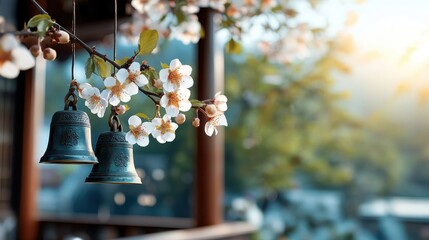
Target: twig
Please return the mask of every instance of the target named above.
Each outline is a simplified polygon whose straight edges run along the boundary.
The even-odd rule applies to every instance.
[[[158,105],[159,104],[159,100],[158,102],[157,100],[153,98],[154,96],[160,98],[162,97],[158,94],[142,89],[144,88],[139,87],[139,90],[152,100],[154,103]]]
[[[94,49],[96,48],[93,48],[88,45],[72,33],[58,23],[54,22],[54,26],[64,31],[69,34],[71,39],[74,41],[75,41],[80,45],[89,53],[100,57],[104,60],[108,62],[118,69],[122,68],[121,67],[121,66],[112,60],[106,57],[106,55],[99,52]],[[49,15],[47,11],[42,8],[37,2],[36,0],[32,0],[33,4],[43,13]]]

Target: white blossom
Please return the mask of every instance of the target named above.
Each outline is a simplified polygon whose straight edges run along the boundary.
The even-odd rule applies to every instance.
[[[142,120],[138,117],[139,116],[133,115],[128,120],[130,130],[126,135],[126,140],[131,144],[135,144],[136,142],[139,146],[146,147],[149,143],[149,136],[152,132],[154,130],[155,126],[152,122],[143,122],[142,124]]]
[[[187,20],[181,23],[177,26],[172,29],[172,37],[182,42],[183,44],[196,43],[198,42],[200,38],[201,26],[200,22],[198,21],[198,17],[195,15],[190,15]]]
[[[106,77],[108,78],[104,79],[104,84],[106,88],[102,93],[103,95],[106,94],[110,104],[113,106],[117,106],[121,101],[123,102],[127,102],[131,99],[131,95],[134,95],[138,93],[138,88],[136,84],[130,82],[126,82],[123,78],[118,79],[114,77]]]
[[[137,62],[133,62],[128,69],[124,69],[124,68],[120,69],[116,74],[117,79],[125,84],[129,84],[134,83],[135,85],[139,87],[143,87],[144,85],[148,84],[148,79],[141,73],[140,68],[140,64]],[[130,87],[130,95],[134,95],[138,93],[138,88],[136,88]]]
[[[6,34],[0,38],[0,76],[7,78],[16,78],[21,70],[27,70],[35,66],[35,60],[31,53],[27,48],[22,45],[17,41],[16,37],[11,34]]]
[[[85,105],[90,109],[93,114],[97,114],[98,117],[102,118],[104,115],[108,104],[107,101],[107,97],[106,93],[108,92],[103,92],[103,94],[100,94],[100,92],[98,88],[94,87],[86,87],[81,90],[80,94],[86,101],[85,100]]]
[[[227,120],[224,114],[220,114],[222,115],[217,115],[213,117],[209,118],[205,125],[205,132],[208,136],[212,136],[214,132],[216,136],[218,132],[217,127],[218,126],[228,126],[227,121]]]
[[[184,88],[182,89],[177,89],[176,91],[170,92],[164,92],[164,94],[160,100],[160,105],[166,109],[166,113],[171,117],[176,117],[179,113],[179,111],[187,112],[192,106],[191,101],[190,103],[189,98],[191,93],[189,89]]]
[[[171,117],[167,115],[165,115],[161,118],[155,118],[151,121],[155,126],[155,128],[152,133],[152,136],[158,140],[158,142],[162,143],[169,142],[173,141],[175,138],[175,131],[178,127],[179,126],[175,123],[171,121]]]
[[[214,100],[214,104],[216,107],[218,111],[226,112],[224,111],[226,111],[228,107],[227,106],[227,98],[226,96],[221,94],[221,92],[217,92],[215,95]]]
[[[174,91],[180,88],[188,88],[192,87],[194,82],[191,76],[192,70],[191,66],[187,65],[182,65],[179,59],[175,59],[170,62],[169,68],[161,69],[159,73],[160,79],[163,84],[163,89],[168,92]]]

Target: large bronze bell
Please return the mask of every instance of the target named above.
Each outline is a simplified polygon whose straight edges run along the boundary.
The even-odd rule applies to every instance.
[[[72,84],[65,98],[65,104],[64,111],[59,111],[54,114],[50,126],[50,132],[48,145],[45,153],[40,160],[40,163],[73,164],[93,164],[98,163],[97,159],[92,149],[89,117],[85,112],[77,110],[76,104],[78,99],[74,93],[75,88]],[[72,101],[68,99],[72,97]],[[72,110],[68,110],[71,106]]]
[[[123,184],[142,184],[141,180],[136,171],[134,166],[134,162],[132,146],[126,139],[126,135],[122,130],[118,117],[116,115],[112,115],[109,119],[109,123],[111,131],[102,133],[99,137],[96,145],[96,149],[95,153],[98,159],[99,163],[93,166],[92,171],[86,179],[85,182],[90,183],[100,183]]]

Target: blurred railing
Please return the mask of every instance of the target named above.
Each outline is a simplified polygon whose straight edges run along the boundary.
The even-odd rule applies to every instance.
[[[67,215],[54,215],[44,214],[39,216],[39,234],[38,239],[80,239],[84,240],[89,239],[93,240],[102,239],[135,240],[139,239],[144,240],[214,240],[218,239],[227,240],[244,240],[251,239],[251,235],[255,233],[257,229],[253,226],[247,223],[237,222],[224,223],[205,227],[195,227],[195,223],[193,219],[181,218],[138,216],[113,216],[104,219],[94,215],[79,214]]]
[[[158,233],[149,234],[140,236],[129,237],[117,239],[118,240],[172,240],[170,239],[179,240],[234,240],[245,240],[252,239],[252,235],[258,230],[253,226],[247,223],[241,222],[233,222],[231,223],[225,223],[209,226],[204,227],[200,227],[189,229],[170,231]]]

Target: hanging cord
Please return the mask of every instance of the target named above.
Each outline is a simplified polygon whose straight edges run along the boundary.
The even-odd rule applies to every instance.
[[[122,127],[117,113],[116,111],[116,107],[115,106],[111,106],[111,113],[109,117],[108,123],[110,127],[110,131],[116,132],[121,131],[122,131]],[[117,42],[116,44],[117,36],[117,30],[118,26],[117,15],[117,0],[114,0],[114,20],[113,47],[113,61],[117,60],[116,59],[116,48]],[[116,67],[114,67],[114,71],[116,71]]]
[[[72,52],[72,62],[71,71],[72,81],[75,80],[74,73],[75,57],[76,59],[75,50],[75,44],[74,40],[71,44]],[[76,7],[75,0],[73,0],[72,5],[73,12],[72,27],[72,32],[76,37]]]
[[[75,55],[75,43],[74,40],[71,44],[72,55],[71,72],[71,76],[72,80],[71,80],[69,89],[64,99],[65,107],[64,105],[64,110],[68,110],[70,107],[74,110],[77,110],[77,105],[76,107],[77,101],[77,95],[76,97],[75,92],[77,89],[77,83],[74,76]],[[75,0],[73,0],[72,5],[73,10],[72,23],[72,31],[73,35],[75,35],[76,27],[76,21]]]
[[[117,10],[117,0],[114,0],[114,24],[113,45],[113,61],[117,60],[116,59],[116,48],[117,42],[116,44],[117,38],[118,23]],[[116,69],[116,67],[113,68]]]

